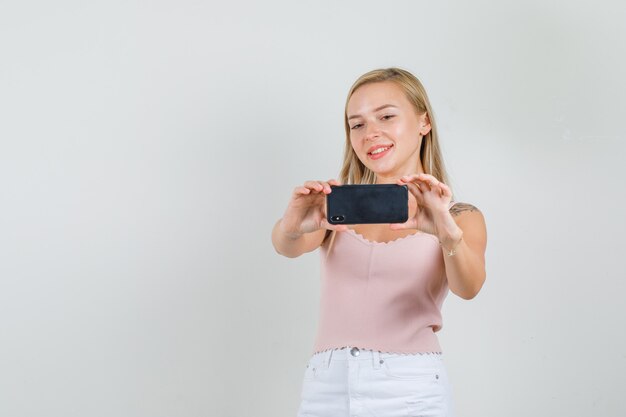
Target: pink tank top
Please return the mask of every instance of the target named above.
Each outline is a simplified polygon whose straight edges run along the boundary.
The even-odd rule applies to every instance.
[[[352,230],[345,232],[338,232],[329,254],[328,249],[328,239],[320,249],[321,269],[320,315],[314,349],[314,353],[329,349],[350,346],[387,352],[402,353],[442,352],[436,334],[442,327],[441,307],[448,291],[442,250],[436,236],[420,232],[385,243],[368,241]]]

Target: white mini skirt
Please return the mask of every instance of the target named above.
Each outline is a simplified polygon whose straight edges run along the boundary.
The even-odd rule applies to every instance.
[[[304,372],[298,417],[407,417],[412,416],[453,417],[452,391],[445,368],[442,355],[437,353],[399,354],[360,349],[356,347],[346,347],[337,349],[328,350],[311,355]]]

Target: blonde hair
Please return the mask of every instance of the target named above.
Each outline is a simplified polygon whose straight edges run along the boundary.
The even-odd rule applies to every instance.
[[[348,120],[347,109],[349,101],[356,90],[362,86],[368,84],[388,81],[394,83],[404,91],[405,95],[420,116],[426,113],[429,119],[431,127],[430,131],[423,137],[420,152],[420,161],[425,173],[432,175],[450,187],[439,143],[438,131],[433,112],[425,89],[419,80],[414,75],[407,71],[396,67],[378,69],[365,73],[356,80],[348,92],[344,110],[344,121],[346,137],[343,162],[339,178],[341,184],[376,184],[376,174],[365,166],[359,159],[351,145],[350,136],[351,129]],[[334,240],[334,231],[329,246],[329,252]],[[330,230],[325,235],[324,241],[328,238]]]

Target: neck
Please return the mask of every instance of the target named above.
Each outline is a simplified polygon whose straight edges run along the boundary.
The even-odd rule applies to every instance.
[[[376,179],[375,184],[395,184],[402,176],[407,175],[413,175],[423,173],[425,173],[420,163],[416,170],[409,170],[401,171],[398,173],[384,173],[376,174]]]

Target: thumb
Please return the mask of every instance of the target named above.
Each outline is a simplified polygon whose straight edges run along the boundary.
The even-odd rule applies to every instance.
[[[408,221],[404,223],[391,223],[389,226],[391,230],[404,230],[409,228]]]
[[[328,230],[345,231],[349,230],[348,229],[347,225],[335,225],[331,224],[324,218],[322,218],[320,222],[320,226]]]

